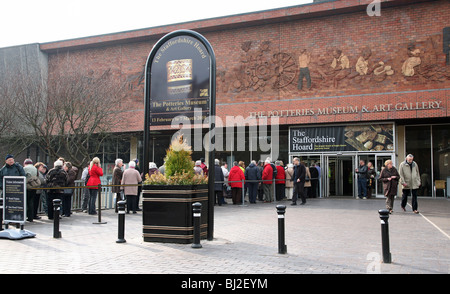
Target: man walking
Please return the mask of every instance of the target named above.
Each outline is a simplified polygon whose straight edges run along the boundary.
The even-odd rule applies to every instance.
[[[418,214],[417,192],[421,184],[421,180],[417,163],[413,160],[414,156],[412,154],[408,154],[405,160],[400,164],[399,168],[400,182],[402,186],[402,192],[403,190],[401,206],[404,211],[406,211],[407,198],[411,193],[412,197],[412,209],[414,213]]]
[[[306,202],[306,198],[304,192],[305,179],[306,175],[306,170],[305,166],[301,163],[300,164],[300,159],[296,157],[293,161],[294,167],[294,174],[293,178],[294,186],[294,191],[291,205],[297,205],[297,200],[299,195],[302,201],[300,205],[304,205]]]

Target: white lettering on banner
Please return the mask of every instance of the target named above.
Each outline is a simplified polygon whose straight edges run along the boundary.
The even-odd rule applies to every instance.
[[[251,118],[266,117],[289,117],[330,115],[351,114],[372,113],[413,110],[435,110],[444,108],[442,101],[423,101],[421,102],[403,102],[393,103],[377,104],[371,107],[364,105],[360,107],[354,106],[331,107],[300,109],[290,109],[251,112],[249,114]]]

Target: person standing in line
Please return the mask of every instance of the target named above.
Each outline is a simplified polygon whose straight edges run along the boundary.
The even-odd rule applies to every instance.
[[[394,199],[397,194],[399,180],[400,176],[397,170],[393,165],[392,160],[385,160],[385,168],[381,171],[379,179],[383,182],[384,195],[386,198],[386,207],[389,211],[389,214],[393,212]]]
[[[376,174],[376,172],[372,163],[372,162],[369,161],[367,164],[367,198],[370,199],[372,195],[372,191],[375,186]]]
[[[68,217],[70,217],[71,213],[71,208],[72,204],[71,197],[72,199],[73,189],[72,187],[74,187],[76,178],[78,172],[78,168],[71,166],[73,165],[69,162],[65,162],[63,168],[65,172],[66,172],[68,176],[68,180],[67,187],[70,187],[68,188],[64,189],[64,193],[62,201],[62,212],[63,216]]]
[[[253,204],[257,203],[256,202],[257,194],[257,190],[259,182],[257,181],[261,180],[258,169],[256,165],[256,161],[252,160],[248,167],[245,170],[245,179],[249,182],[247,182],[249,194],[249,202]]]
[[[319,173],[314,163],[309,167],[309,170],[311,178],[311,196],[312,198],[316,198],[317,197],[317,193],[319,178]]]
[[[215,174],[214,173],[215,179],[214,189],[215,191],[215,199],[217,199],[217,203],[220,207],[224,202],[223,195],[224,180],[224,176],[221,166],[220,168],[220,163],[219,159],[215,159],[215,164],[214,168]]]
[[[94,157],[91,162],[89,168],[89,178],[87,184],[89,191],[88,213],[91,215],[96,215],[96,208],[95,206],[96,200],[98,193],[98,187],[101,183],[100,177],[103,176],[103,171],[101,167],[100,160],[98,157]],[[101,207],[98,208],[101,209]]]
[[[88,206],[89,198],[90,193],[88,188],[82,188],[82,201],[81,205],[82,209],[82,212],[86,213],[87,211]],[[81,179],[83,181],[81,185],[86,186],[89,178],[89,169],[90,163],[83,169]]]
[[[118,207],[117,202],[123,200],[121,187],[120,188],[123,173],[122,168],[123,164],[123,160],[119,158],[118,157],[115,161],[115,166],[113,172],[112,178],[112,182],[113,188],[112,186],[112,191],[115,195],[115,211],[117,214],[118,210]]]
[[[135,161],[129,161],[129,167],[123,173],[121,183],[123,185],[137,185],[135,186],[127,186],[123,187],[124,194],[127,202],[127,214],[132,210],[134,215],[137,211],[138,205],[137,201],[138,189],[137,183],[141,183],[142,179],[139,172],[135,169],[136,163]]]
[[[361,159],[359,165],[359,167],[355,169],[355,171],[358,175],[358,198],[356,199],[367,199],[367,166],[365,165],[365,161]]]
[[[203,175],[203,169],[201,167],[201,161],[199,160],[198,159],[195,163],[194,167],[193,170],[194,168],[194,173],[197,175]]]
[[[159,173],[159,169],[157,167],[156,163],[152,162],[150,162],[149,165],[149,170],[148,175],[149,177],[153,175],[154,174],[155,174]],[[142,179],[142,174],[141,177]]]
[[[294,171],[294,167],[292,163],[290,163],[287,165],[287,169],[285,171],[285,181],[286,179],[285,188],[286,192],[285,193],[288,200],[291,200],[293,195],[293,189],[294,185],[293,181]]]
[[[37,215],[40,202],[41,200],[42,202],[43,209],[46,214],[47,214],[48,209],[47,208],[47,193],[45,189],[41,189],[36,191],[36,197],[34,203],[33,211],[34,219],[40,219],[42,218]],[[43,163],[38,161],[35,165],[38,171],[38,176],[40,180],[41,184],[40,188],[45,188],[46,186],[46,182],[45,178],[47,171],[47,166]]]
[[[264,199],[264,193],[263,184],[260,180],[258,187],[258,197],[257,197],[259,201],[263,201]],[[260,160],[258,162],[257,169],[258,167],[259,178],[262,179],[262,176],[264,168],[264,161]]]
[[[283,166],[283,162],[280,160],[276,160],[275,165],[277,170],[277,174],[275,178],[275,182],[276,200],[278,201],[282,200],[286,198],[285,191],[285,182],[286,178],[285,171]]]
[[[419,170],[417,163],[413,160],[414,158],[413,154],[408,154],[405,160],[400,164],[399,168],[400,182],[402,186],[402,199],[401,206],[404,211],[406,211],[407,198],[411,193],[412,197],[412,209],[414,213],[418,214],[417,192],[421,185],[421,180]]]
[[[54,168],[50,169],[46,176],[47,188],[61,188],[59,189],[49,189],[47,199],[48,214],[48,219],[51,220],[55,217],[61,217],[58,215],[54,216],[53,200],[58,199],[62,199],[64,193],[64,189],[67,185],[68,179],[68,174],[64,171],[63,166],[63,161],[58,159],[54,163]]]
[[[302,201],[300,205],[305,205],[306,203],[306,199],[304,191],[305,180],[306,176],[306,170],[305,166],[301,163],[299,158],[295,157],[293,161],[294,167],[294,191],[291,205],[297,205],[297,200],[299,195]]]
[[[136,204],[137,206],[136,211],[143,211],[141,210],[143,209],[139,208],[140,198],[142,190],[142,181],[137,184],[141,184],[138,187],[138,193],[136,198]],[[135,169],[137,170],[141,177],[141,179],[145,179],[145,177],[144,173],[140,171],[139,165],[139,161],[136,157],[133,161],[135,162]],[[155,165],[156,167],[156,164]]]
[[[201,165],[200,166],[203,171],[203,173],[206,177],[208,174],[208,169],[205,163],[205,159],[204,158],[200,158]]]
[[[227,202],[225,200],[225,196],[229,196],[228,194],[229,190],[228,188],[232,189],[231,188],[228,184],[229,170],[228,172],[227,164],[228,163],[224,162],[221,168],[224,178],[225,184],[224,182],[223,188],[224,190],[223,195],[223,199],[222,197],[223,202],[220,204],[227,204]]]
[[[304,165],[306,170],[305,179],[304,192],[306,198],[307,195],[307,198],[312,198],[311,195],[311,175],[308,167],[305,162],[301,162],[302,165]]]
[[[239,163],[235,161],[229,173],[229,183],[231,187],[232,193],[232,198],[233,204],[241,204],[243,200],[242,197],[242,188],[243,190],[242,180],[246,180],[245,179],[244,173],[238,164]]]
[[[26,211],[27,221],[32,222],[33,222],[34,216],[34,203],[36,196],[36,190],[31,188],[35,188],[30,186],[28,181],[32,178],[38,178],[38,172],[31,159],[27,158],[24,162],[24,166],[23,168],[26,174],[27,185],[26,200]],[[40,182],[41,181],[39,181],[35,182],[39,184],[39,186],[35,186],[40,188]]]
[[[5,156],[5,164],[0,170],[0,189],[3,189],[3,177],[6,176],[26,176],[24,169],[19,163],[15,162],[14,157],[13,155],[9,154]]]
[[[273,201],[273,178],[274,170],[271,164],[271,162],[269,158],[267,158],[264,164],[264,168],[262,174],[264,202],[268,203]]]

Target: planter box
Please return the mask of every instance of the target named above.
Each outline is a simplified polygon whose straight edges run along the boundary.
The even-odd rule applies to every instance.
[[[192,204],[199,201],[202,205],[201,220],[201,239],[205,239],[207,234],[208,196],[208,185],[197,185],[193,186],[173,185],[168,186],[160,185],[144,185],[142,190],[143,194],[143,237],[145,242],[159,242],[189,244],[193,242],[193,232],[194,234]]]

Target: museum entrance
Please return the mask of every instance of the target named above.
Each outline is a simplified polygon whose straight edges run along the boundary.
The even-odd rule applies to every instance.
[[[326,197],[331,196],[348,196],[353,197],[355,193],[355,182],[354,178],[355,162],[355,155],[338,155],[335,154],[331,155],[324,155],[324,173],[323,177],[324,183],[324,194]]]

